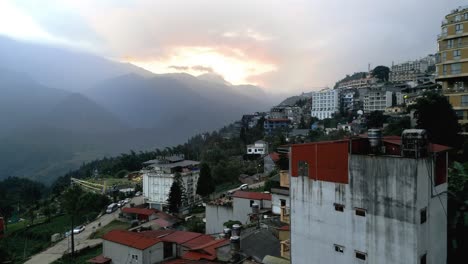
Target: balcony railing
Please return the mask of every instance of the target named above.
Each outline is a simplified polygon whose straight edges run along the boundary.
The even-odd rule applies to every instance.
[[[440,51],[443,51],[449,49],[454,49],[468,47],[468,42],[463,42],[461,43],[454,43],[454,44],[450,46],[446,43],[442,44],[440,44]]]

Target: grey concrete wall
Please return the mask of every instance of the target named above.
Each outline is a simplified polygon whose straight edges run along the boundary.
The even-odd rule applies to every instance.
[[[310,180],[304,177],[291,177],[291,249],[292,263],[394,263],[419,263],[419,258],[422,252],[428,252],[428,263],[444,263],[446,246],[446,225],[440,212],[442,207],[429,199],[416,195],[427,192],[429,180],[428,175],[432,170],[430,163],[422,159],[417,160],[397,157],[352,155],[349,160],[349,184],[342,184]],[[428,230],[421,231],[419,212],[424,206],[428,206]],[[355,257],[355,251],[367,252],[367,260],[363,262]],[[366,217],[356,215],[355,208],[362,208],[366,210]],[[333,203],[344,204],[344,212],[336,211]],[[334,244],[345,247],[343,253],[335,251]],[[422,237],[422,233],[429,234],[434,237]]]
[[[272,193],[272,212],[275,214],[279,215],[281,212],[281,199],[286,200],[286,206],[289,207],[290,207],[290,200],[289,196],[284,195],[280,194]]]
[[[132,255],[137,255],[138,257],[138,263],[143,263],[143,251],[136,249],[123,245],[109,241],[104,240],[103,245],[103,254],[104,256],[112,259],[112,264],[122,264],[131,263],[132,257]]]
[[[223,232],[224,227],[223,224],[230,220],[237,220],[239,219],[234,219],[233,208],[229,206],[223,206],[213,205],[207,204],[205,209],[206,229],[206,234],[210,234],[219,233]]]

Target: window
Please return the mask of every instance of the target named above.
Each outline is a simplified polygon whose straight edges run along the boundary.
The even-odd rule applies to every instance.
[[[448,31],[447,32],[447,27],[443,27],[442,30],[442,36],[446,36]]]
[[[367,254],[362,252],[356,251],[355,252],[355,256],[357,259],[366,260],[366,256]]]
[[[459,63],[455,63],[450,65],[451,67],[451,74],[460,74],[461,72],[461,64]]]
[[[464,13],[464,19],[467,20],[468,20],[468,12],[466,13]]]
[[[282,207],[286,206],[286,200],[284,199],[280,199],[280,206]]]
[[[342,204],[334,203],[335,210],[341,212],[345,211],[344,210],[344,205]]]
[[[462,42],[462,38],[458,38],[457,42],[457,46],[460,47],[462,47],[463,43]]]
[[[464,111],[462,110],[455,110],[456,116],[457,114],[457,119],[459,120],[463,120],[464,118]]]
[[[132,259],[137,260],[138,260],[138,255],[136,255],[132,254]]]
[[[457,22],[461,21],[461,15],[456,15],[455,18],[455,22]]]
[[[454,41],[455,40],[451,39],[447,41],[447,47],[448,49],[453,48],[454,42]]]
[[[442,62],[446,61],[446,56],[447,58],[446,53],[446,52],[442,52]]]
[[[420,257],[420,264],[426,264],[427,262],[426,263],[427,254],[426,253]]]
[[[307,177],[309,176],[308,173],[309,169],[308,168],[308,163],[305,161],[299,161],[298,164],[298,170],[299,176],[303,176]]]
[[[463,24],[456,24],[455,27],[456,34],[459,34],[463,32]]]
[[[355,210],[355,214],[359,216],[365,217],[366,215],[366,210],[361,208],[356,208]]]
[[[453,53],[453,57],[455,60],[459,60],[461,56],[461,50],[454,50]]]
[[[170,243],[164,242],[163,249],[163,255],[164,259],[168,258],[173,257],[173,247],[172,243]]]
[[[426,222],[427,218],[427,208],[423,208],[420,212],[420,223],[422,224]]]
[[[461,106],[468,106],[468,95],[462,95],[461,98]]]
[[[447,65],[443,65],[443,73],[441,74],[446,75],[447,73]]]
[[[344,247],[340,245],[334,244],[335,251],[341,253],[345,252],[344,251]]]

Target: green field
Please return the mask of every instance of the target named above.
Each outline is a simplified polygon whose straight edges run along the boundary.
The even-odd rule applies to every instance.
[[[92,237],[89,237],[93,239],[97,238],[101,238],[103,235],[112,230],[128,230],[126,229],[130,228],[130,224],[128,223],[116,220],[114,220],[107,225],[98,230],[97,232],[90,236]]]

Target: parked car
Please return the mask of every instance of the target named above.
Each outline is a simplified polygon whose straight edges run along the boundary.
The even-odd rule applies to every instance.
[[[135,193],[135,196],[141,196],[143,194],[139,191]]]
[[[244,190],[248,189],[248,184],[243,184],[242,185],[241,184],[239,188],[241,189],[239,190]]]
[[[119,206],[117,205],[119,204],[113,203],[109,205],[106,210],[106,213],[111,213],[117,210]]]
[[[78,234],[84,231],[85,230],[85,226],[83,225],[79,226],[78,226],[73,229],[73,233],[75,234]]]
[[[119,208],[124,206],[125,204],[125,202],[126,201],[122,200],[117,203],[117,204]]]

